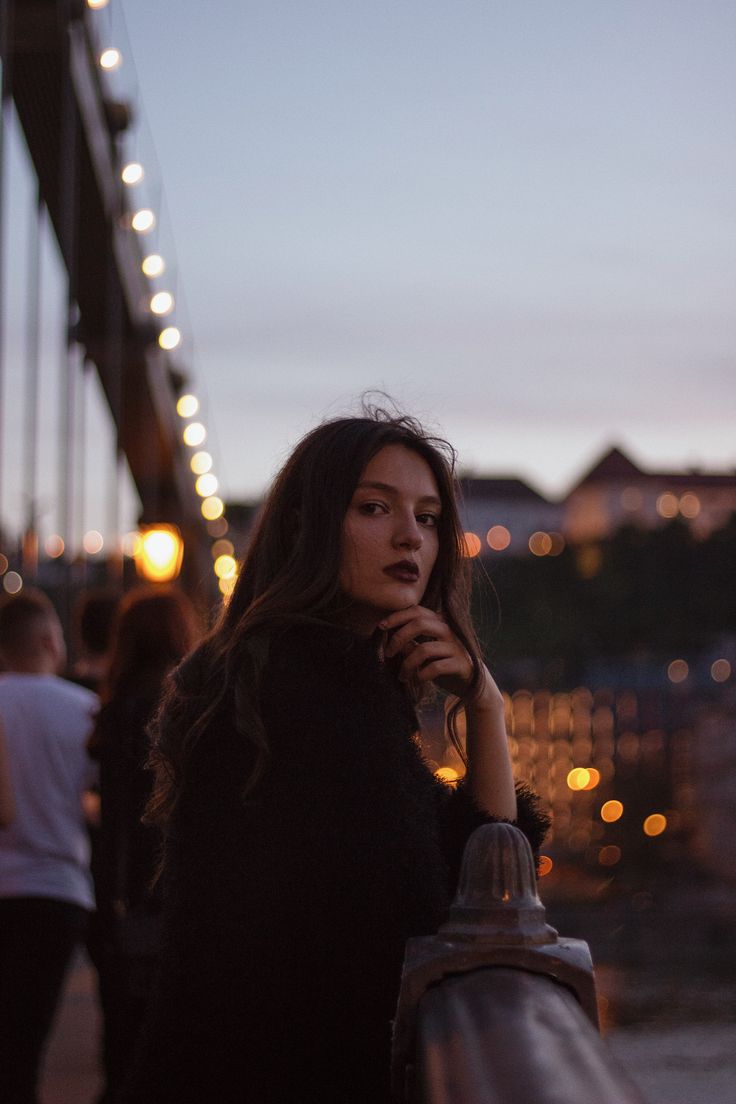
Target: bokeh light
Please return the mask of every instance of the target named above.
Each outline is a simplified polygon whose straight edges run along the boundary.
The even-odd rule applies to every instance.
[[[688,491],[680,498],[679,505],[680,512],[685,518],[692,519],[698,516],[701,508],[701,504],[697,495]]]
[[[6,592],[11,595],[19,593],[23,586],[23,580],[19,573],[13,571],[9,571],[3,575],[3,586]]]
[[[216,538],[221,538],[228,532],[229,526],[227,521],[224,516],[220,516],[220,517],[207,521],[207,530],[211,537]]]
[[[181,341],[181,332],[176,326],[170,326],[163,329],[159,335],[158,339],[158,343],[161,348],[168,351],[177,347]]]
[[[237,563],[233,556],[229,554],[221,554],[216,559],[214,563],[214,571],[218,578],[234,578],[237,573]]]
[[[235,588],[236,582],[236,578],[220,578],[218,581],[218,588],[225,598],[229,598]]]
[[[568,788],[574,791],[581,791],[588,787],[591,780],[591,775],[588,769],[580,767],[576,767],[569,771],[566,779]]]
[[[95,555],[102,551],[104,544],[104,540],[102,534],[98,531],[93,529],[85,532],[82,542],[83,549],[89,555]]]
[[[44,543],[44,548],[46,553],[49,558],[57,558],[64,554],[65,546],[63,539],[59,534],[51,534],[46,539]]]
[[[163,290],[154,294],[150,300],[150,308],[153,313],[160,316],[170,313],[174,306],[174,297],[170,292]]]
[[[511,540],[511,535],[509,529],[502,525],[494,525],[488,530],[486,538],[487,543],[490,548],[495,551],[502,551],[509,547]]]
[[[536,531],[530,537],[528,543],[529,550],[536,556],[545,556],[549,554],[552,548],[553,543],[549,533],[542,531]]]
[[[192,394],[185,394],[179,398],[176,405],[177,413],[183,418],[189,418],[194,416],[199,410],[199,400]]]
[[[190,461],[190,468],[194,474],[201,475],[209,472],[212,466],[213,462],[211,455],[205,451],[198,451],[192,457]]]
[[[468,531],[463,534],[462,541],[462,555],[467,558],[474,558],[480,553],[481,547],[481,539],[473,532]]]
[[[234,556],[234,547],[231,541],[226,539],[219,539],[214,542],[211,549],[212,558],[216,560],[220,556],[225,555],[230,556]]]
[[[710,669],[711,678],[715,681],[721,683],[726,681],[730,678],[732,669],[729,660],[722,658],[713,662]]]
[[[154,278],[163,274],[165,270],[165,262],[163,257],[159,254],[154,253],[146,256],[141,264],[142,271],[148,278]]]
[[[600,812],[601,819],[607,823],[614,823],[620,819],[624,811],[624,807],[622,802],[614,799],[606,801],[602,806]]]
[[[134,213],[131,222],[132,228],[138,233],[146,233],[152,230],[155,225],[155,216],[152,210],[148,208],[143,208]]]
[[[136,184],[143,180],[144,176],[144,170],[142,165],[137,162],[128,162],[121,171],[121,178],[125,184],[131,186]]]
[[[538,871],[539,878],[546,876],[552,871],[554,864],[550,856],[544,854],[539,856]]]
[[[667,670],[667,676],[671,682],[678,684],[686,680],[689,674],[689,667],[686,661],[680,659],[676,659],[669,664]]]
[[[204,499],[201,504],[201,511],[204,518],[209,521],[215,520],[221,517],[224,511],[224,504],[220,498],[216,496],[212,496]]]
[[[140,554],[141,546],[141,534],[137,531],[132,531],[125,534],[122,539],[122,544],[123,554],[129,558],[133,558]]]
[[[653,837],[663,834],[667,827],[667,819],[663,814],[655,813],[646,817],[643,823],[643,830],[646,836]]]
[[[183,555],[183,543],[180,532],[176,526],[165,524],[148,527],[142,531],[136,557],[136,567],[140,575],[152,582],[168,582],[177,577],[180,571]]]
[[[199,475],[195,483],[195,489],[198,495],[204,498],[215,495],[218,489],[218,481],[215,475],[211,473]]]
[[[188,445],[194,447],[198,446],[204,442],[206,438],[206,431],[204,426],[198,422],[193,422],[186,426],[182,434],[184,442]]]
[[[606,866],[616,865],[621,860],[621,848],[615,845],[607,845],[602,847],[598,854],[598,860],[599,864]]]
[[[670,492],[666,492],[657,497],[656,508],[658,513],[664,518],[671,519],[676,517],[679,511],[680,505],[677,496]]]
[[[109,47],[102,51],[99,57],[99,64],[101,68],[107,71],[112,71],[118,68],[122,62],[122,56],[119,50],[113,47]]]
[[[0,553],[0,575],[4,574],[7,570],[9,566],[9,562],[6,556],[2,553]]]
[[[460,776],[456,770],[450,766],[441,766],[434,772],[437,779],[446,784],[451,785],[455,785],[458,783]]]

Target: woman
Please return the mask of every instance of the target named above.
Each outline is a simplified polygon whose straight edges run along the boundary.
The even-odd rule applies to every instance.
[[[156,708],[165,676],[193,646],[196,636],[196,619],[189,600],[180,592],[143,587],[132,591],[123,599],[112,632],[110,659],[101,694],[102,706],[88,744],[89,753],[100,762],[100,827],[93,868],[97,905],[93,958],[99,974],[104,1034],[103,1052],[106,1082],[104,1101],[112,1101],[126,1071],[146,1009],[160,940],[160,894],[151,890],[159,855],[159,834],[140,821],[151,792],[152,777],[145,767],[148,750],[146,728]]]
[[[390,1036],[406,939],[435,931],[451,898],[464,842],[476,825],[493,818],[517,819],[537,847],[547,825],[528,794],[515,795],[504,727],[501,694],[483,663],[468,612],[468,584],[447,447],[429,438],[413,420],[378,414],[323,423],[301,441],[277,478],[264,507],[230,603],[209,638],[176,673],[155,731],[157,782],[148,816],[164,826],[167,931],[160,992],[125,1099],[137,1103],[212,1100],[235,1104],[377,1104],[388,1099]],[[467,721],[468,778],[454,793],[431,776],[417,747],[415,704],[433,684],[458,699],[449,723],[462,705]]]

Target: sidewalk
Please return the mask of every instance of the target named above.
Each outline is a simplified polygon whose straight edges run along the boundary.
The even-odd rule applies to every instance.
[[[43,1104],[93,1104],[101,1089],[102,1080],[98,1072],[99,1030],[99,1014],[97,1005],[95,972],[85,955],[80,953],[69,973],[64,993],[57,1016],[44,1063],[40,1085],[40,1099]]]

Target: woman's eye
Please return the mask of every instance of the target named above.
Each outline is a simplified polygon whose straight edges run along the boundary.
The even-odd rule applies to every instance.
[[[430,513],[424,513],[416,516],[419,523],[430,527],[436,527],[438,524],[438,516]]]
[[[360,512],[367,515],[372,516],[381,512],[385,512],[385,508],[382,503],[374,502],[363,502],[359,507]]]

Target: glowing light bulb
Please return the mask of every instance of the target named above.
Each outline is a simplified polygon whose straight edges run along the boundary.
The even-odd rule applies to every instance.
[[[232,555],[224,554],[218,556],[214,563],[214,571],[217,577],[221,579],[235,579],[237,572],[237,565],[236,561]]]
[[[158,343],[161,348],[168,351],[176,348],[181,343],[181,332],[177,327],[173,326],[166,327],[159,335]]]
[[[209,472],[212,466],[213,462],[211,455],[205,451],[199,451],[193,455],[190,461],[190,467],[193,473],[197,475],[201,475]]]
[[[215,475],[211,473],[207,473],[199,476],[196,481],[195,488],[197,494],[204,498],[210,497],[216,493],[218,489],[218,481]]]
[[[224,511],[224,504],[220,498],[216,496],[212,496],[204,499],[201,505],[201,511],[204,518],[209,521],[215,520],[221,517]]]
[[[147,233],[154,228],[156,220],[153,211],[147,208],[142,208],[135,213],[132,218],[131,223],[132,228],[138,233]]]
[[[164,315],[170,312],[174,306],[174,297],[169,291],[161,291],[154,294],[150,300],[150,308],[153,313],[157,315]]]
[[[187,445],[195,447],[203,443],[206,438],[206,431],[204,426],[198,422],[193,422],[186,426],[183,432],[183,440]]]
[[[119,50],[113,47],[104,49],[99,57],[99,64],[101,68],[107,71],[112,71],[118,68],[122,62],[122,56]]]
[[[110,0],[87,0],[87,6],[92,10],[100,10],[107,6]]]
[[[165,262],[162,256],[158,254],[149,254],[142,262],[141,267],[144,274],[150,278],[154,278],[163,274],[165,270]]]
[[[199,409],[199,400],[193,394],[185,394],[178,399],[176,408],[179,415],[183,418],[189,418],[195,415]]]
[[[176,526],[165,524],[147,527],[140,535],[140,540],[136,554],[136,567],[140,575],[152,582],[167,582],[178,576],[181,566],[183,554],[183,542],[180,532]]]
[[[144,176],[144,170],[142,165],[137,162],[129,162],[122,168],[121,177],[125,184],[131,186],[136,184],[143,180]]]

